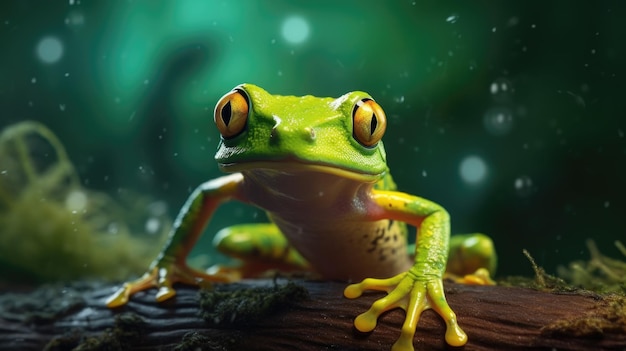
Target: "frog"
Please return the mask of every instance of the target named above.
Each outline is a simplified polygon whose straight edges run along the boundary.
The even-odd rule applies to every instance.
[[[374,331],[381,313],[400,307],[407,312],[393,351],[414,351],[413,341],[420,315],[431,308],[445,321],[445,341],[452,346],[463,346],[468,339],[446,299],[443,284],[449,253],[462,252],[476,258],[470,268],[487,274],[467,274],[469,283],[483,284],[495,266],[495,252],[490,238],[479,233],[462,236],[450,250],[450,216],[442,206],[424,198],[399,191],[390,173],[382,138],[387,128],[387,117],[381,106],[365,91],[352,91],[337,98],[312,96],[274,95],[255,85],[247,83],[237,86],[220,98],[215,106],[213,120],[220,134],[215,160],[225,175],[202,183],[191,194],[176,218],[164,248],[141,277],[124,284],[105,302],[111,309],[126,304],[134,293],[156,287],[156,301],[162,302],[175,296],[174,283],[208,286],[217,282],[230,282],[255,275],[270,267],[312,271],[322,279],[348,281],[343,295],[349,299],[359,298],[365,291],[380,291],[388,293],[374,302],[368,310],[355,317],[354,326],[361,332]],[[214,241],[219,250],[248,262],[239,267],[219,267],[209,270],[197,270],[188,265],[187,258],[218,206],[227,201],[237,201],[258,207],[266,212],[271,223],[239,224],[217,232]],[[416,227],[414,244],[409,243],[409,227]]]

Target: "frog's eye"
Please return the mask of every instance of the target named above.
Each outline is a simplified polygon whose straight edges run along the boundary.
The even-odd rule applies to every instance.
[[[244,129],[248,118],[249,106],[247,94],[240,90],[233,90],[222,97],[216,105],[214,113],[214,120],[220,133],[223,138],[231,138],[241,133]]]
[[[386,128],[386,117],[380,105],[371,99],[364,99],[356,103],[352,114],[353,122],[353,137],[361,144],[367,147],[373,146],[381,140]]]

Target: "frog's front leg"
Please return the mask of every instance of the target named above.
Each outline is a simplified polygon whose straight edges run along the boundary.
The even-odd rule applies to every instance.
[[[159,289],[155,299],[160,302],[172,297],[176,294],[172,285],[177,282],[195,285],[202,285],[212,281],[217,282],[231,281],[231,276],[224,274],[209,274],[192,269],[186,263],[186,258],[203,231],[206,225],[216,208],[221,202],[238,196],[240,185],[243,179],[242,174],[236,173],[206,182],[201,185],[191,194],[175,221],[167,243],[161,253],[152,263],[146,273],[137,280],[126,283],[105,302],[109,308],[124,305],[133,293],[155,287]]]
[[[432,308],[443,318],[447,326],[445,336],[446,342],[452,346],[463,346],[467,340],[465,332],[459,327],[455,314],[449,306],[445,297],[442,280],[447,258],[450,232],[449,215],[442,207],[425,199],[403,193],[391,191],[373,190],[371,196],[372,200],[367,213],[374,219],[393,219],[405,222],[419,228],[416,241],[415,262],[412,268],[405,272],[388,279],[365,279],[361,283],[349,285],[344,291],[344,295],[349,298],[359,297],[366,290],[386,291],[388,295],[374,302],[370,309],[356,318],[354,324],[359,331],[368,332],[375,328],[378,317],[385,311],[399,307],[406,311],[406,317],[399,338],[391,350],[402,351],[413,350],[413,338],[420,315],[424,310]]]

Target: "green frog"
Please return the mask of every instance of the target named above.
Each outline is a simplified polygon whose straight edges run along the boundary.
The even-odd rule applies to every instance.
[[[268,268],[311,270],[323,278],[352,282],[344,291],[344,296],[353,300],[369,289],[383,291],[388,294],[374,302],[369,309],[355,318],[354,325],[359,331],[368,332],[374,329],[381,313],[399,307],[406,311],[406,317],[398,339],[391,349],[402,351],[413,350],[413,339],[421,312],[432,307],[446,323],[445,340],[452,347],[466,344],[467,336],[458,323],[456,315],[447,303],[442,282],[449,253],[450,235],[450,219],[445,209],[432,201],[413,195],[397,191],[388,168],[382,139],[387,125],[386,116],[381,106],[366,92],[355,91],[336,98],[273,95],[253,84],[241,84],[223,96],[214,109],[214,121],[222,137],[215,158],[221,170],[231,174],[202,183],[190,196],[177,218],[165,247],[143,276],[125,284],[106,302],[110,308],[125,304],[134,292],[157,287],[156,300],[163,301],[175,296],[174,283],[203,285],[209,282],[228,282],[255,275]],[[238,268],[223,267],[210,271],[197,271],[186,264],[187,257],[217,207],[223,202],[235,200],[256,206],[266,211],[272,223],[264,224],[237,225],[218,232],[215,239],[218,249],[245,260],[245,264]],[[476,269],[495,269],[495,254],[491,240],[483,234],[460,237],[452,251],[473,257],[470,267],[456,269],[455,275],[461,276]],[[477,276],[480,284],[488,281],[488,274],[468,274],[468,282],[476,282]],[[409,245],[407,225],[418,228],[414,245]]]

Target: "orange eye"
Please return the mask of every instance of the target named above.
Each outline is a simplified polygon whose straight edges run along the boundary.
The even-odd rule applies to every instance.
[[[381,140],[386,128],[386,117],[381,107],[374,100],[368,99],[364,99],[356,103],[353,112],[353,137],[361,144],[367,147],[373,146]]]
[[[222,97],[216,105],[214,113],[214,120],[220,133],[223,138],[231,138],[241,133],[245,128],[248,117],[249,107],[248,98],[242,90],[233,90]]]

